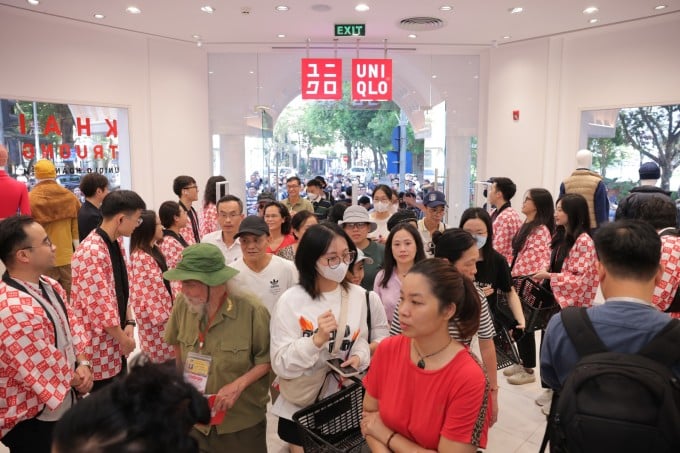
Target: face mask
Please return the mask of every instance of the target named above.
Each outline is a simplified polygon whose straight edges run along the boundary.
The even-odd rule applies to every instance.
[[[487,236],[479,235],[473,235],[474,239],[475,237],[477,248],[479,249],[483,248],[486,243],[487,239]]]
[[[319,198],[319,195],[314,193],[309,193],[308,192],[307,197],[309,200],[309,201],[314,202]]]
[[[342,261],[337,267],[333,269],[327,266],[317,266],[318,272],[325,278],[332,281],[338,283],[342,282],[345,278],[348,270],[350,266]]]
[[[389,210],[390,206],[390,204],[386,202],[378,202],[376,203],[375,203],[374,207],[377,212],[386,212]]]

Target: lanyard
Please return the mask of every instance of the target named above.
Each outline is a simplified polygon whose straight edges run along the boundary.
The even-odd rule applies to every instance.
[[[220,303],[220,304],[215,312],[212,317],[208,317],[207,326],[206,324],[205,330],[201,330],[200,327],[201,321],[205,318],[203,317],[199,323],[199,334],[198,332],[199,340],[199,351],[202,351],[203,347],[204,347],[205,337],[211,325],[218,313],[220,313],[226,299],[225,297]]]

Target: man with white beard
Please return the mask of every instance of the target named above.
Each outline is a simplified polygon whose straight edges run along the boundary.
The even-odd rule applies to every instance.
[[[196,425],[190,434],[198,441],[201,452],[266,452],[266,408],[270,368],[269,345],[269,312],[258,300],[232,292],[227,282],[239,272],[225,265],[224,256],[216,245],[204,243],[192,245],[183,250],[181,260],[176,267],[163,273],[166,280],[182,281],[182,290],[177,297],[165,333],[166,343],[174,345],[177,364],[184,372],[185,378],[209,398],[214,416],[210,426]]]

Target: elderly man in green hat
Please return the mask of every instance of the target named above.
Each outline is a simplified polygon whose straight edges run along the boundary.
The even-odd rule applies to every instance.
[[[195,425],[191,435],[198,441],[201,452],[266,452],[266,406],[268,399],[268,374],[270,370],[269,329],[270,316],[267,309],[254,298],[238,295],[229,289],[228,281],[239,272],[225,265],[224,256],[215,245],[202,243],[189,246],[183,251],[181,260],[176,267],[163,273],[167,280],[182,281],[182,290],[177,297],[165,333],[165,341],[175,347],[177,364],[183,371],[185,377],[210,399],[213,415],[211,426]]]

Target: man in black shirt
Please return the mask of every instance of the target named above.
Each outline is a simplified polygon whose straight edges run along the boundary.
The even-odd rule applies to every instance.
[[[103,199],[109,192],[109,181],[104,175],[97,173],[91,173],[84,176],[81,180],[79,187],[86,200],[81,206],[78,213],[79,241],[83,241],[89,233],[100,225],[102,220],[102,215],[100,209]]]

